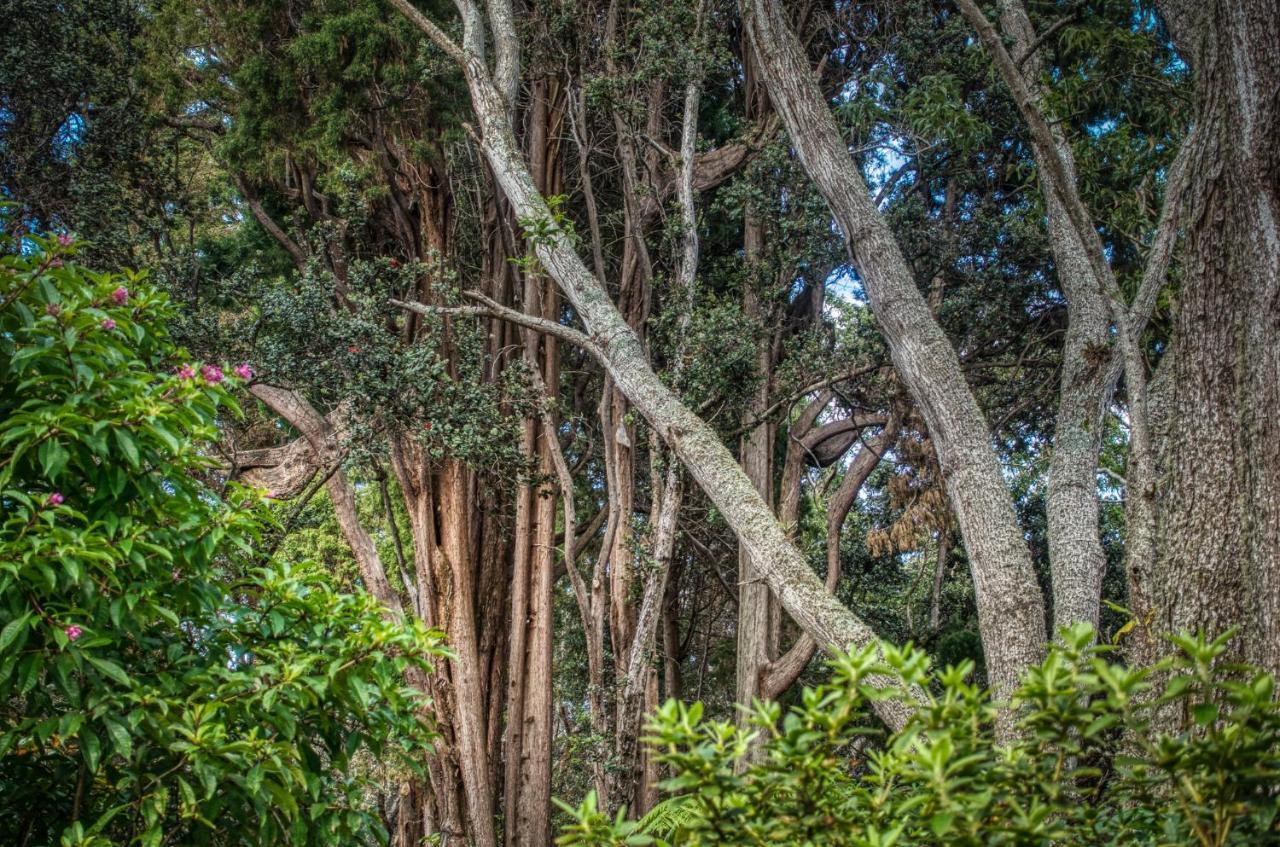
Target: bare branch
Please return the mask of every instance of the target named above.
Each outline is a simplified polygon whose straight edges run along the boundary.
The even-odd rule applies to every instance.
[[[602,363],[606,360],[605,354],[591,338],[579,331],[550,320],[526,314],[504,306],[478,292],[464,292],[463,296],[485,304],[477,307],[452,307],[434,306],[391,299],[388,303],[403,309],[425,315],[447,315],[495,318],[553,336],[582,348]]]

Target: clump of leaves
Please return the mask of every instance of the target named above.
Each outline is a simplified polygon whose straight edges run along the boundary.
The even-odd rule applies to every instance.
[[[415,622],[391,621],[368,596],[335,593],[314,570],[263,559],[254,548],[268,517],[260,494],[232,486],[221,492],[203,447],[215,435],[218,416],[236,412],[229,388],[252,375],[244,365],[190,363],[167,337],[170,303],[139,275],[96,274],[76,265],[70,237],[0,245],[0,567],[0,842],[8,844],[118,845],[203,844],[355,844],[376,841],[382,825],[366,800],[367,781],[345,772],[353,757],[366,752],[385,760],[417,758],[433,739],[424,703],[403,676],[442,652],[440,635]]]
[[[833,658],[831,683],[804,692],[800,703],[784,716],[775,704],[757,703],[746,726],[703,720],[701,706],[667,702],[656,716],[650,740],[674,775],[664,786],[677,796],[665,802],[662,813],[636,822],[604,815],[589,796],[557,842],[564,845],[727,844],[788,844],[887,847],[898,845],[1251,845],[1280,843],[1280,708],[1274,698],[1274,678],[1258,670],[1219,663],[1230,637],[1176,636],[1177,654],[1153,667],[1136,668],[1110,662],[1109,647],[1096,645],[1085,623],[1061,634],[1043,663],[1027,672],[1011,704],[1018,718],[1013,742],[998,740],[992,696],[971,682],[972,664],[932,671],[926,656],[913,648],[857,651]],[[865,755],[867,701],[884,696],[907,698],[918,689],[929,692],[914,698],[917,713],[908,726]],[[895,682],[888,690],[870,686],[876,677]],[[762,752],[749,759],[753,740],[761,742]]]

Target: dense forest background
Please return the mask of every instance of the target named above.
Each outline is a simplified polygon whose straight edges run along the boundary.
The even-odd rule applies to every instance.
[[[692,843],[1272,843],[1277,837],[1276,673],[1280,671],[1280,11],[1274,0],[899,0],[895,2],[578,0],[4,0],[0,79],[0,218],[4,231],[0,483],[5,508],[0,659],[5,840],[18,844],[354,843],[516,845],[644,843],[656,832]],[[908,785],[934,799],[886,801]],[[931,783],[920,738],[940,757]]]

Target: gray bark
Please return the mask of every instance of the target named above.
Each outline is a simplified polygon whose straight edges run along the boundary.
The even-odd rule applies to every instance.
[[[1064,627],[1083,620],[1097,627],[1105,560],[1100,534],[1097,471],[1103,419],[1110,395],[1106,372],[1096,354],[1108,346],[1108,312],[1102,283],[1095,278],[1089,256],[1090,242],[1082,239],[1047,179],[1041,185],[1048,214],[1048,229],[1059,282],[1068,305],[1068,320],[1062,352],[1062,371],[1047,494],[1048,542],[1052,578],[1054,627]],[[1037,109],[1043,109],[1044,99],[1039,80],[1043,67],[1032,47],[1039,41],[1020,0],[1001,0],[1000,21],[1005,34],[1012,39],[1015,55],[1021,56],[1021,74]],[[1053,131],[1054,149],[1036,155],[1057,155],[1074,191],[1075,163],[1069,143],[1060,131]]]
[[[1157,630],[1205,629],[1213,635],[1237,624],[1236,655],[1280,672],[1280,151],[1280,4],[1272,0],[1197,3],[1165,1],[1159,6],[1179,51],[1194,73],[1197,94],[1196,127],[1189,152],[1182,283],[1178,293],[1172,348],[1160,365],[1158,525],[1154,568],[1136,575],[1135,590],[1149,592]]]
[[[930,311],[891,232],[871,200],[867,186],[852,161],[781,5],[762,0],[741,0],[742,15],[773,103],[781,114],[804,167],[824,195],[846,238],[850,258],[862,281],[897,370],[921,410],[933,438],[971,563],[989,679],[998,692],[1007,693],[1016,685],[1019,673],[1041,657],[1046,636],[1043,600],[982,413],[966,383],[956,353]]]

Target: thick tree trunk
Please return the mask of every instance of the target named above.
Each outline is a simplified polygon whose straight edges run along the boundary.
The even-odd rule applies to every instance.
[[[1150,571],[1134,575],[1153,603],[1157,630],[1205,629],[1213,635],[1237,624],[1236,655],[1280,673],[1280,144],[1280,5],[1273,0],[1203,3],[1177,0],[1159,5],[1176,45],[1195,75],[1198,104],[1188,166],[1191,177],[1186,216],[1183,282],[1178,293],[1173,342],[1157,377],[1164,388],[1157,411],[1159,456],[1157,559]]]
[[[742,0],[739,7],[774,106],[781,114],[804,167],[825,197],[844,233],[852,262],[861,278],[899,374],[921,410],[934,441],[970,559],[989,679],[998,692],[1009,692],[1017,683],[1019,673],[1041,657],[1045,640],[1044,604],[1028,551],[990,439],[988,425],[966,383],[956,353],[925,302],[885,220],[880,216],[837,128],[805,56],[787,20],[785,7],[767,0]]]

